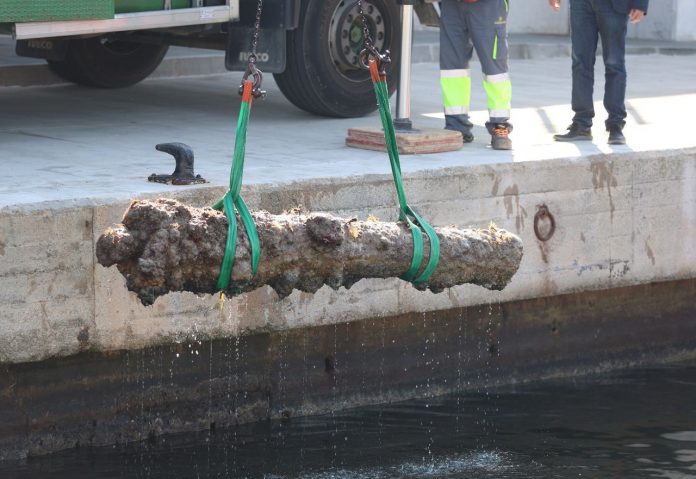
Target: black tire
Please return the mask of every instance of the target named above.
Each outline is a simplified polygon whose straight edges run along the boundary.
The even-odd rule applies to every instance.
[[[287,53],[287,66],[285,72],[273,75],[277,84],[288,100],[301,109],[316,114],[332,117],[359,117],[376,110],[377,106],[373,87],[368,72],[358,67],[356,60],[362,45],[360,25],[354,15],[358,0],[303,0],[301,12],[302,23],[299,28],[288,32]],[[398,49],[400,38],[400,13],[396,0],[364,0],[363,9],[366,13],[370,10],[368,18],[378,50],[391,50],[392,65],[398,65]],[[395,89],[395,70],[388,77],[390,95]],[[346,31],[356,42],[346,43]],[[360,34],[360,38],[352,37],[351,33]]]
[[[149,76],[161,62],[168,49],[168,45],[149,44],[119,41],[107,41],[101,38],[70,40],[65,59],[61,61],[48,61],[49,67],[62,78],[72,82],[87,86],[103,88],[119,88],[134,85]]]

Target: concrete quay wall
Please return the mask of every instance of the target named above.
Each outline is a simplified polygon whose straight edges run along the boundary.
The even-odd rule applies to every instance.
[[[349,290],[324,288],[314,295],[296,292],[281,301],[269,287],[221,302],[217,296],[198,296],[186,293],[171,293],[145,308],[125,287],[125,281],[114,267],[107,269],[97,264],[94,255],[95,238],[108,226],[119,221],[130,200],[122,199],[10,207],[0,210],[0,358],[0,363],[25,363],[89,352],[107,352],[281,331],[428,312],[694,278],[696,270],[696,149],[601,155],[591,157],[462,167],[409,174],[405,181],[409,202],[432,224],[482,227],[492,222],[521,236],[526,249],[520,270],[503,292],[491,292],[476,286],[460,286],[439,294],[420,292],[401,280],[362,280]],[[363,218],[372,213],[381,219],[394,219],[397,209],[390,177],[366,176],[247,187],[243,195],[252,208],[278,212],[293,206]],[[536,239],[533,226],[537,206],[545,204],[556,220],[556,232],[548,242]],[[201,187],[171,195],[194,205],[207,205],[222,194],[222,189]]]

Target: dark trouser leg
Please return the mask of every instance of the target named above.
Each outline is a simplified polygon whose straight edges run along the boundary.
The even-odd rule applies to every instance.
[[[626,116],[625,99],[627,76],[625,64],[625,44],[627,29],[628,17],[615,11],[609,3],[602,3],[598,8],[598,22],[603,52],[603,59],[605,67],[605,82],[604,105],[608,113],[608,119],[605,124],[607,129],[614,125],[623,128]]]
[[[505,125],[511,132],[512,126],[509,122],[512,92],[512,86],[508,66],[508,56],[507,21],[509,5],[509,0],[488,0],[470,4],[471,34],[472,41],[478,55],[484,75],[483,83],[487,96],[489,115],[489,121],[485,124],[490,133],[498,125]]]
[[[445,117],[445,128],[462,132],[465,136],[469,135],[473,126],[469,119],[471,84],[469,72],[469,65],[473,52],[467,21],[467,5],[457,0],[441,0],[440,56],[440,80]]]
[[[594,71],[598,38],[598,23],[592,0],[570,0],[570,5],[572,56],[572,108],[575,113],[573,122],[585,128],[591,128],[594,115],[593,95]]]

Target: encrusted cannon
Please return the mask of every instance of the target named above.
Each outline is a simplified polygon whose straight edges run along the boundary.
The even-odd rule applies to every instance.
[[[240,293],[269,285],[283,298],[294,290],[314,292],[326,284],[332,288],[350,287],[360,279],[398,277],[408,269],[413,252],[413,237],[406,223],[339,218],[325,213],[304,213],[292,211],[277,215],[258,210],[252,213],[261,244],[261,257],[257,273],[252,278],[250,246],[243,225],[239,224],[234,264],[228,294]],[[190,291],[196,293],[215,293],[226,243],[228,222],[224,214],[210,208],[194,208],[168,198],[154,201],[133,201],[120,224],[107,229],[98,240],[96,252],[100,264],[107,267],[115,264],[127,280],[128,289],[135,292],[144,304],[152,304],[157,297],[172,291]],[[522,242],[517,236],[491,225],[485,229],[434,228],[441,243],[439,264],[427,282],[415,284],[417,288],[439,292],[456,285],[472,283],[494,290],[504,289],[518,269],[523,253]],[[424,256],[429,254],[429,239],[424,235]]]

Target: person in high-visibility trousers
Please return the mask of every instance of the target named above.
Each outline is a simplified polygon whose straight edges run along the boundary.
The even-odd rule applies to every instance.
[[[441,0],[440,31],[440,79],[445,116],[445,128],[461,132],[465,143],[472,142],[474,138],[471,130],[473,126],[469,117],[471,90],[471,82],[469,65],[475,47],[484,75],[483,83],[487,96],[489,119],[485,126],[491,135],[491,145],[493,149],[508,150],[513,147],[509,135],[513,127],[509,121],[511,105],[512,88],[508,67],[507,19],[509,8],[509,0]]]

